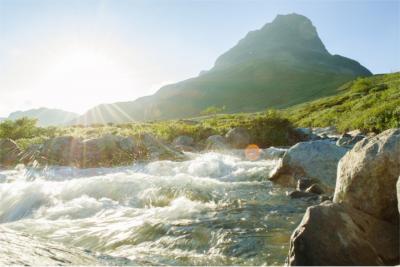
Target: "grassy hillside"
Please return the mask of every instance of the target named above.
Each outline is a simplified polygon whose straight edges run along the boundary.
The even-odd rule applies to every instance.
[[[289,108],[284,113],[292,122],[299,126],[303,126],[322,127],[334,125],[342,132],[353,129],[360,129],[365,132],[373,131],[380,132],[386,129],[396,127],[400,127],[400,72],[390,74],[376,75],[366,78],[361,78],[345,84],[339,89],[339,94],[329,97],[322,98],[317,100]]]
[[[284,108],[297,104],[334,94],[338,86],[359,76],[371,76],[370,72],[356,61],[337,55],[330,54],[321,41],[315,28],[309,19],[303,16],[294,14],[280,16],[260,29],[249,33],[233,47],[217,59],[214,67],[198,76],[184,81],[162,87],[155,95],[140,98],[134,101],[100,105],[88,111],[70,124],[85,124],[115,122],[120,123],[138,121],[176,119],[197,116],[205,109],[210,106],[226,107],[225,111],[229,113],[262,111],[268,108]]]

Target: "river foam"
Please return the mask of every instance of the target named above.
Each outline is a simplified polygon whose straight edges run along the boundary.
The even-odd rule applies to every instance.
[[[20,168],[14,170],[0,171],[0,223],[8,229],[28,234],[42,239],[88,250],[113,264],[120,257],[127,259],[127,264],[215,265],[266,264],[282,264],[285,258],[290,234],[300,219],[305,207],[304,203],[297,201],[288,201],[285,188],[274,187],[267,179],[268,174],[276,165],[275,161],[264,160],[250,161],[238,154],[212,152],[201,154],[189,153],[190,159],[182,162],[160,161],[117,168],[77,169],[66,167],[51,167],[39,170]]]

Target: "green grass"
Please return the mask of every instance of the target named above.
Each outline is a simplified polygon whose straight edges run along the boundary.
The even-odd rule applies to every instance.
[[[32,121],[25,118],[23,123],[18,120],[13,124],[9,122],[4,123],[0,123],[0,138],[9,138],[14,139],[23,150],[33,144],[41,144],[47,139],[57,136],[72,136],[84,139],[96,138],[108,134],[124,136],[136,136],[142,133],[151,133],[161,140],[167,143],[171,143],[173,139],[181,135],[187,135],[193,137],[196,143],[202,144],[209,136],[217,134],[224,135],[232,128],[237,127],[243,127],[249,130],[253,142],[262,147],[267,147],[272,145],[279,146],[284,146],[294,144],[297,140],[297,135],[291,122],[287,118],[282,118],[278,112],[270,110],[269,111],[251,114],[235,114],[217,115],[198,118],[190,122],[183,120],[175,120],[151,122],[139,123],[115,124],[84,126],[58,127],[44,128],[32,126]]]
[[[364,132],[380,132],[390,128],[400,127],[400,73],[377,75],[366,78],[360,78],[342,85],[338,90],[336,95],[322,98],[283,110],[271,110],[255,113],[239,113],[197,117],[192,119],[192,123],[182,120],[172,120],[134,123],[62,127],[50,127],[44,128],[34,126],[36,121],[24,118],[14,121],[5,121],[0,124],[0,138],[10,138],[15,140],[22,148],[26,148],[32,144],[39,144],[52,137],[69,135],[86,139],[99,137],[106,134],[111,134],[125,136],[135,136],[145,132],[154,134],[158,138],[168,143],[178,136],[185,135],[193,137],[196,143],[202,143],[211,135],[225,135],[228,130],[235,127],[243,127],[249,130],[253,142],[261,147],[290,145],[299,140],[293,127],[319,127],[336,126],[339,131],[344,132],[355,129],[359,129]]]
[[[311,102],[292,107],[282,112],[291,121],[297,126],[306,127],[317,127],[336,126],[339,131],[343,132],[355,129],[359,129],[364,132],[380,132],[390,128],[400,127],[400,73],[395,73],[391,74],[376,75],[366,78],[361,78],[345,84],[339,89],[339,93],[334,96],[322,98]]]

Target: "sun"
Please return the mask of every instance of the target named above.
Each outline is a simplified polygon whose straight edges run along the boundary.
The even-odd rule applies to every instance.
[[[132,76],[129,70],[121,59],[117,51],[101,49],[94,47],[77,46],[72,48],[63,49],[50,56],[51,60],[47,64],[47,68],[43,68],[43,74],[37,87],[43,96],[43,102],[59,104],[62,104],[71,110],[80,111],[86,110],[89,106],[101,103],[106,103],[115,98],[116,94],[124,94],[125,99],[129,99],[129,90],[132,90]]]

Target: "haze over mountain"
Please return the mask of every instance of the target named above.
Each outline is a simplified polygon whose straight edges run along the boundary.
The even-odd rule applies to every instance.
[[[339,55],[331,55],[327,50],[318,35],[316,29],[308,18],[297,14],[279,15],[270,23],[258,30],[250,32],[232,48],[217,59],[213,68],[208,71],[204,71],[197,77],[163,87],[153,95],[140,98],[134,101],[122,102],[111,104],[102,104],[91,109],[72,123],[81,124],[154,120],[190,117],[198,115],[201,111],[210,106],[226,106],[226,112],[248,112],[262,110],[268,108],[283,108],[325,96],[334,94],[340,85],[359,76],[368,76],[372,73],[356,61]]]
[[[65,111],[57,109],[41,108],[36,109],[32,109],[24,111],[17,111],[10,114],[6,119],[15,120],[24,117],[26,117],[38,119],[38,126],[58,126],[65,125],[72,120],[76,119],[79,115],[75,113]]]

